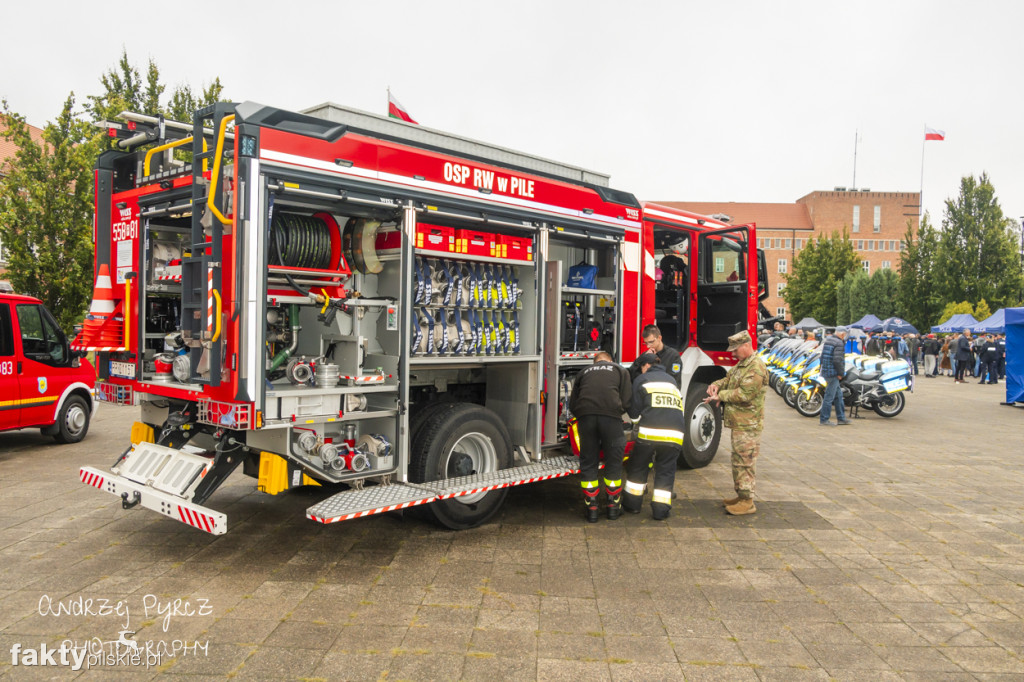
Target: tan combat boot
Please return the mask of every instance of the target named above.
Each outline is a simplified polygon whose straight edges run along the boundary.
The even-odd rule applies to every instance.
[[[752,499],[748,498],[741,498],[737,503],[726,507],[726,512],[732,515],[741,515],[752,514],[757,511]]]
[[[738,496],[733,498],[727,499],[723,499],[722,502],[725,507],[728,507],[736,504],[742,499]]]

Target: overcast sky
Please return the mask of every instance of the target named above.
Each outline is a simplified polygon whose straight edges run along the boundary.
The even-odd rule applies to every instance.
[[[859,130],[855,186],[880,191],[919,191],[925,125],[946,131],[947,140],[925,146],[924,203],[936,223],[941,220],[945,199],[957,195],[961,176],[988,172],[1007,216],[1024,217],[1024,128],[1021,124],[1024,4],[1018,0],[983,1],[733,2],[483,1],[244,2],[104,3],[39,1],[6,6],[4,38],[0,43],[0,96],[37,126],[54,118],[69,90],[80,98],[99,92],[99,75],[116,64],[123,46],[142,73],[152,57],[166,84],[199,87],[219,75],[227,97],[299,110],[326,100],[385,114],[387,85],[419,123],[610,174],[613,186],[652,200],[791,202],[809,192],[854,184],[854,132]]]

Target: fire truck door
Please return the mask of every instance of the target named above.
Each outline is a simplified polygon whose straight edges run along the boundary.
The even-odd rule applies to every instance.
[[[748,301],[748,280],[750,274],[748,231],[746,226],[709,231],[701,236],[699,246],[698,293],[698,343],[706,350],[726,351],[729,336],[747,328],[750,307],[757,301]]]
[[[16,356],[14,331],[11,314],[10,304],[6,302],[0,302],[0,430],[17,428],[20,420],[20,393],[18,373],[19,360]]]
[[[22,352],[22,372],[18,375],[21,401],[20,426],[24,427],[52,423],[54,410],[66,382],[64,368],[68,362],[69,349],[53,318],[41,304],[21,304],[15,305]]]

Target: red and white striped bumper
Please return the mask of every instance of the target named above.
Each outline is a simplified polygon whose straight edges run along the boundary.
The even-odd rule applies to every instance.
[[[82,482],[109,493],[125,501],[133,502],[171,518],[213,535],[221,535],[227,532],[226,515],[202,506],[188,502],[176,496],[156,490],[149,486],[138,483],[117,475],[91,467],[81,467],[80,478]]]

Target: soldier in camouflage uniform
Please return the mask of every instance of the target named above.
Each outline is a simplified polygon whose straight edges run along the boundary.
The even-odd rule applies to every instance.
[[[759,453],[759,441],[763,427],[764,397],[768,383],[768,373],[763,361],[753,352],[751,337],[744,331],[729,337],[729,349],[739,362],[725,377],[709,385],[707,402],[714,401],[723,404],[725,425],[732,429],[732,470],[737,497],[723,501],[729,514],[737,515],[750,514],[757,512],[753,502],[756,459]]]

